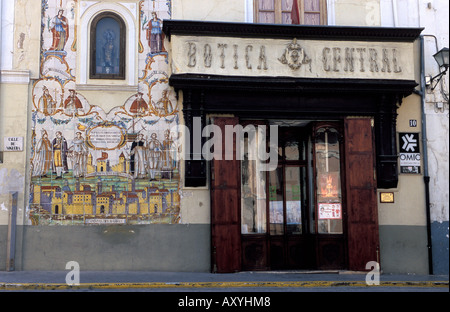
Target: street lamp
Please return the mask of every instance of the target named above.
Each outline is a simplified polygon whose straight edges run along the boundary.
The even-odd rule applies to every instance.
[[[427,78],[426,84],[427,86],[431,86],[433,82],[437,79],[435,85],[431,87],[431,90],[434,90],[438,83],[441,79],[443,75],[445,75],[448,69],[449,65],[449,49],[447,48],[443,48],[435,54],[433,56],[438,64],[439,65],[439,69],[440,71],[443,66],[444,70],[435,76],[433,77],[429,76],[425,78]]]

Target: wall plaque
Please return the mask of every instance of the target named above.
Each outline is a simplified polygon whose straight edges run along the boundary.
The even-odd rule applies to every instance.
[[[23,151],[23,137],[5,137],[4,140],[4,151]]]
[[[381,192],[380,195],[380,202],[383,203],[394,203],[394,193],[392,192]]]
[[[126,141],[126,135],[125,130],[113,124],[105,123],[88,129],[87,134],[87,145],[92,148],[98,150],[114,150],[121,147],[125,145]]]

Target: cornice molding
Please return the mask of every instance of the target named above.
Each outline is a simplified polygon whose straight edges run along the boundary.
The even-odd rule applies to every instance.
[[[289,39],[294,38],[312,40],[355,40],[389,42],[412,42],[419,38],[423,28],[380,27],[333,26],[287,25],[244,23],[212,22],[180,20],[164,20],[163,27],[163,31],[169,39],[173,35],[210,36],[220,36],[250,38],[260,38]]]
[[[361,79],[336,79],[316,78],[312,79],[306,78],[276,77],[221,76],[215,75],[186,74],[173,74],[169,80],[169,84],[176,89],[219,90],[231,90],[266,92],[295,93],[343,93],[354,94],[358,93],[387,94],[396,94],[403,97],[410,95],[418,84],[414,81],[410,80]]]
[[[134,92],[132,93],[138,92],[138,86],[136,85],[123,85],[113,84],[109,85],[95,84],[76,84],[76,90],[85,91],[104,91],[106,92],[117,91]]]
[[[0,82],[4,84],[29,84],[31,78],[31,72],[28,70],[1,70],[0,75]]]

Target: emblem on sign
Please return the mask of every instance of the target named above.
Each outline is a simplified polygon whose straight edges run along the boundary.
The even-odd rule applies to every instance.
[[[283,54],[278,60],[283,64],[287,64],[292,70],[296,70],[300,69],[303,64],[310,64],[310,72],[311,70],[311,61],[305,53],[303,48],[297,43],[297,39],[295,37],[292,42],[288,45]]]
[[[415,148],[417,147],[417,140],[414,136],[414,134],[404,134],[402,137],[403,142],[402,149],[403,150],[406,152],[415,152]]]

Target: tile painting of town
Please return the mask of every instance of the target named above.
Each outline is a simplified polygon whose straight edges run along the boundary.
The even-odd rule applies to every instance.
[[[94,105],[87,100],[82,91],[77,89],[75,73],[77,58],[76,20],[80,4],[78,0],[42,0],[41,59],[40,79],[34,81],[32,95],[33,99],[30,170],[31,175],[29,207],[27,213],[31,225],[124,224],[179,223],[180,195],[179,153],[181,148],[178,137],[179,113],[175,94],[168,84],[168,64],[161,27],[163,18],[170,18],[170,1],[154,0],[136,2],[141,12],[137,21],[141,30],[139,37],[139,82],[137,92],[130,94],[129,98],[108,112],[104,111],[100,105]],[[110,31],[108,39],[117,39]]]

